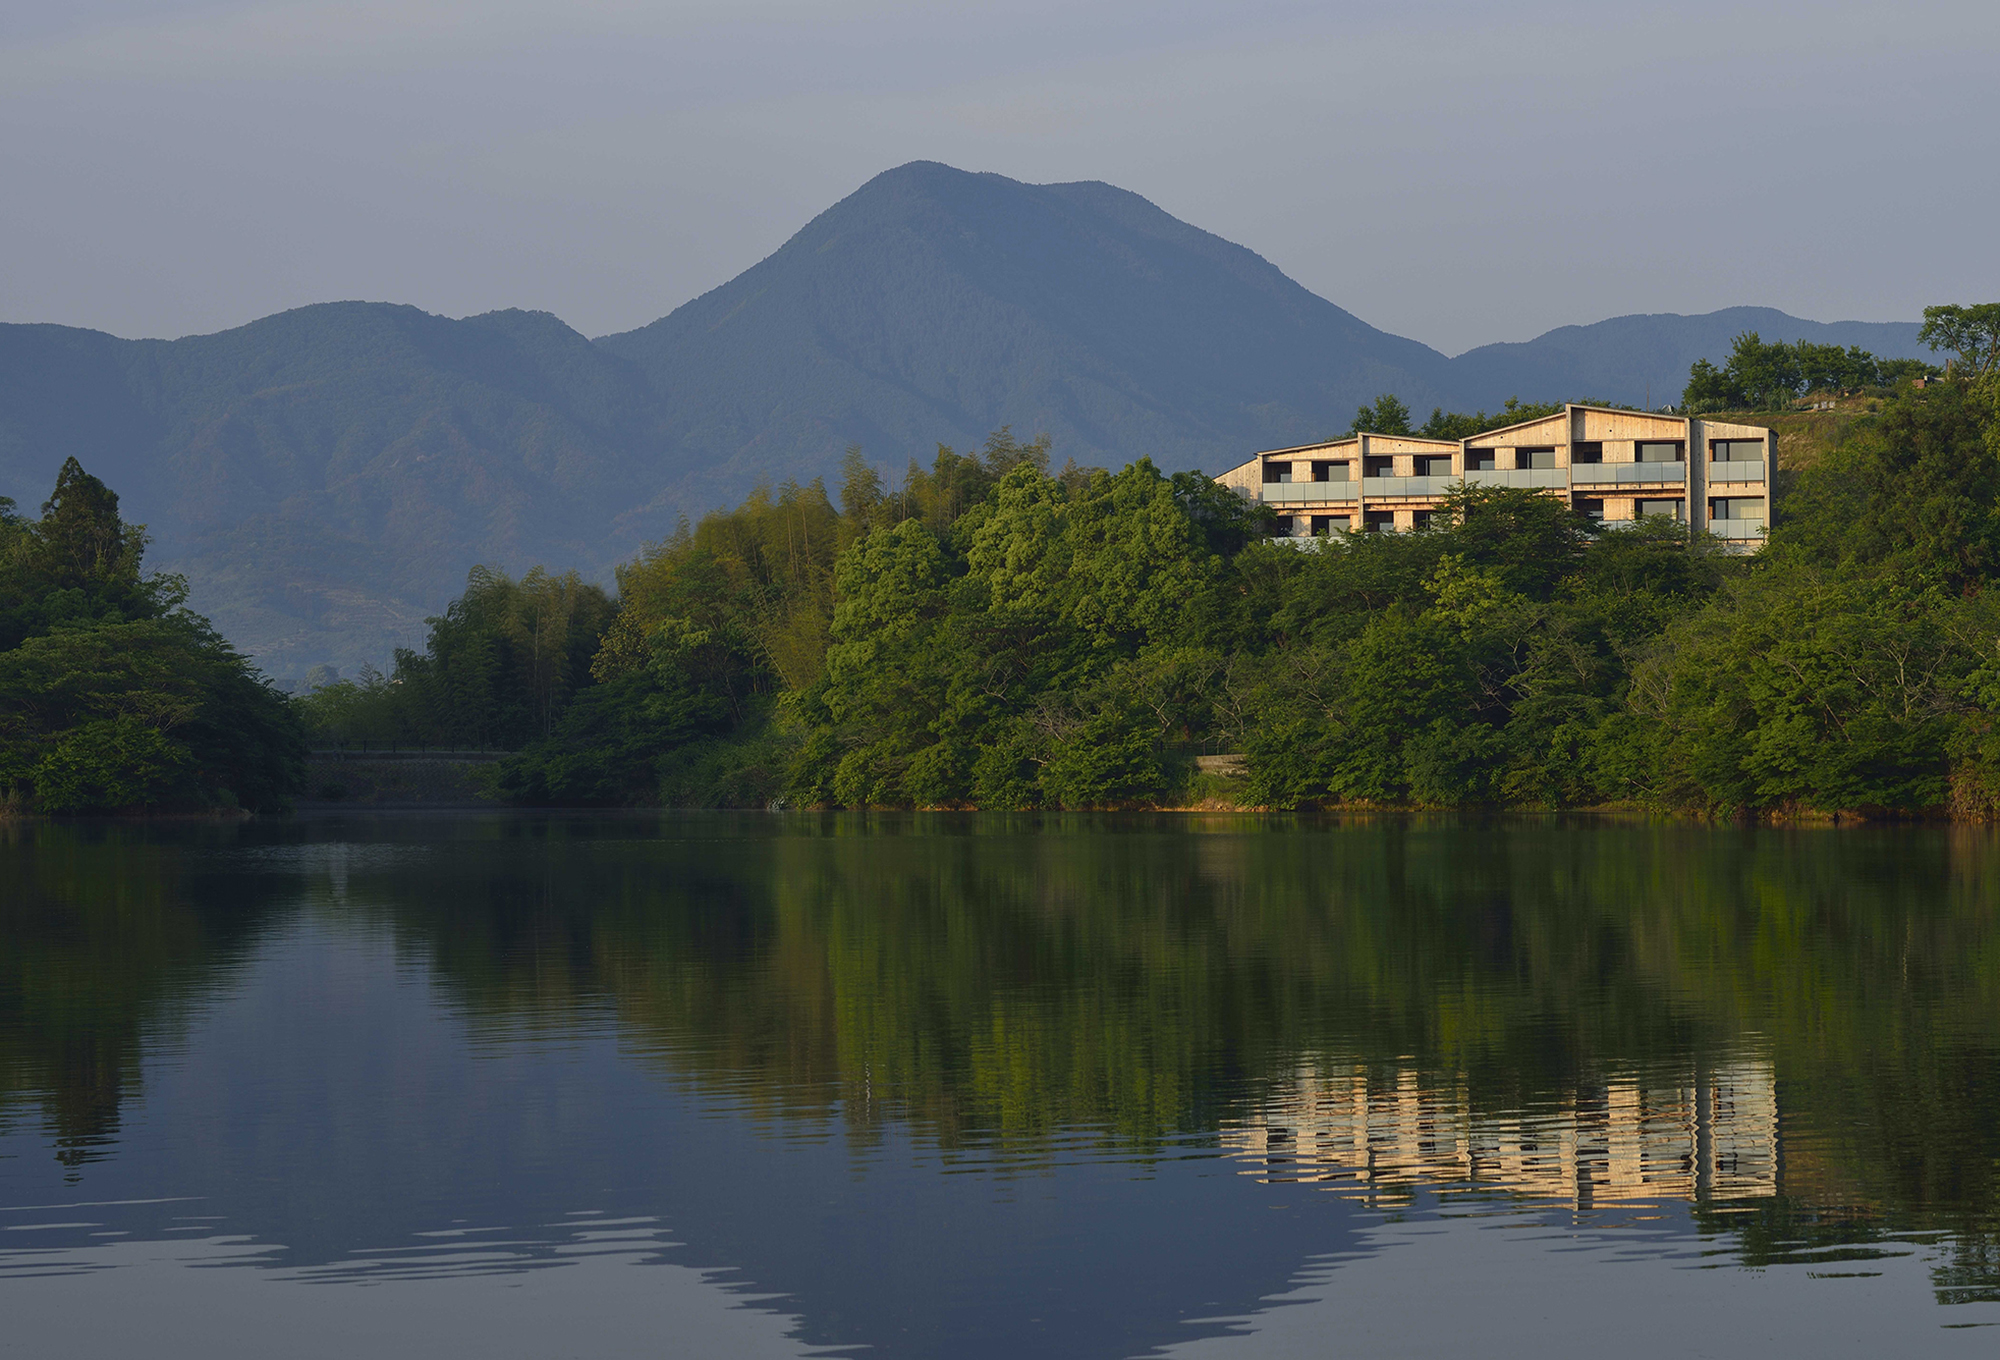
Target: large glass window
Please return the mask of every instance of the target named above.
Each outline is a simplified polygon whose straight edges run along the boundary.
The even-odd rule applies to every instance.
[[[1311,534],[1315,537],[1327,537],[1336,528],[1344,530],[1348,527],[1348,516],[1315,515],[1311,517]]]
[[[1763,461],[1766,452],[1764,440],[1712,440],[1712,461]]]
[[[1363,532],[1387,532],[1394,530],[1394,511],[1367,511],[1364,513]]]
[[[1293,466],[1291,462],[1266,461],[1263,466],[1263,480],[1265,484],[1289,484],[1293,482]]]
[[[1365,459],[1364,477],[1369,478],[1388,477],[1394,475],[1394,456],[1372,456]]]
[[[1605,515],[1605,503],[1603,499],[1598,497],[1586,497],[1577,499],[1575,509],[1592,520],[1603,520]]]
[[[1684,517],[1684,502],[1680,499],[1649,499],[1637,501],[1638,514],[1643,517],[1669,517],[1681,521]]]
[[[1495,470],[1497,466],[1497,451],[1492,449],[1468,449],[1466,453],[1466,463],[1468,470]]]
[[[1350,480],[1349,464],[1344,461],[1323,461],[1313,463],[1313,479],[1316,483],[1343,482]]]
[[[1572,446],[1571,460],[1572,464],[1601,464],[1603,460],[1603,449],[1601,441],[1600,442],[1578,443]]]
[[[1431,477],[1448,477],[1452,475],[1452,459],[1450,455],[1420,457],[1416,459],[1417,475]]]
[[[1711,519],[1720,521],[1735,520],[1763,520],[1765,513],[1765,500],[1761,497],[1748,498],[1736,497],[1732,498],[1715,498],[1711,500]]]
[[[1636,460],[1641,463],[1666,463],[1683,461],[1682,446],[1679,442],[1642,442],[1637,445]]]
[[[1517,451],[1516,464],[1517,468],[1532,469],[1550,469],[1557,466],[1554,448],[1524,448]]]

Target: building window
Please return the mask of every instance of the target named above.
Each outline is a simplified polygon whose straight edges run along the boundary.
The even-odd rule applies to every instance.
[[[1571,463],[1578,465],[1601,464],[1603,460],[1603,448],[1601,442],[1577,443],[1572,446]]]
[[[1394,475],[1394,456],[1372,456],[1364,459],[1364,477],[1369,478],[1388,477]]]
[[[1349,465],[1347,462],[1322,461],[1313,463],[1313,479],[1315,483],[1346,482],[1350,479]]]
[[[1517,451],[1516,468],[1553,469],[1556,465],[1554,448],[1544,448],[1528,449],[1524,448]]]
[[[1678,521],[1684,519],[1684,502],[1680,499],[1650,499],[1637,501],[1637,509],[1640,517],[1670,517]]]
[[[1418,530],[1424,530],[1433,527],[1435,521],[1436,511],[1432,509],[1419,509],[1413,512],[1413,527]]]
[[[1293,468],[1290,462],[1266,461],[1263,466],[1263,483],[1268,484],[1289,484],[1293,482]]]
[[[1497,470],[1497,451],[1492,449],[1468,449],[1466,453],[1466,465],[1468,470]]]
[[[1710,502],[1710,519],[1718,521],[1745,520],[1763,520],[1765,512],[1765,500],[1761,497],[1748,498],[1736,497],[1732,498],[1713,498]]]
[[[1450,477],[1452,473],[1452,459],[1450,455],[1421,457],[1416,459],[1417,475],[1431,477]]]
[[[1682,444],[1678,442],[1640,442],[1636,449],[1636,461],[1642,463],[1677,463],[1683,461]]]
[[[1394,511],[1365,511],[1363,518],[1363,532],[1373,533],[1382,532],[1392,532],[1394,528]]]
[[[1347,516],[1316,515],[1311,517],[1311,535],[1315,537],[1327,537],[1335,527],[1346,529]]]
[[[1711,459],[1718,462],[1747,461],[1763,462],[1766,450],[1765,442],[1761,440],[1717,440],[1711,442]]]
[[[1593,520],[1602,521],[1605,516],[1605,504],[1603,498],[1593,497],[1586,497],[1576,500],[1576,508],[1578,512]]]

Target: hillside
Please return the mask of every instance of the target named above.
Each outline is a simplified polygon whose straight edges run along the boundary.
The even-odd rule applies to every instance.
[[[412,639],[478,560],[518,569],[542,559],[602,573],[640,542],[672,528],[618,501],[614,488],[657,485],[658,402],[631,368],[549,316],[509,311],[454,322],[405,307],[343,302],[299,309],[216,335],[140,343],[56,327],[0,327],[0,490],[30,507],[46,495],[52,468],[71,452],[116,489],[157,540],[153,561],[190,576],[196,605],[279,675],[328,660],[351,667]]]
[[[1721,357],[1737,330],[1863,344],[1883,354],[1914,353],[1914,326],[1819,325],[1759,309],[1617,319],[1452,358],[1375,328],[1301,287],[1256,254],[1177,220],[1137,196],[1098,182],[1039,186],[917,162],[875,177],[749,271],[645,328],[592,342],[549,315],[508,310],[456,321],[389,304],[346,302],[301,308],[215,335],[138,342],[56,325],[0,325],[0,494],[37,506],[66,455],[107,480],[156,537],[152,562],[189,574],[196,606],[279,676],[329,660],[347,669],[413,642],[476,561],[518,572],[539,561],[599,576],[689,515],[737,500],[754,483],[826,474],[851,442],[893,469],[945,442],[970,447],[999,425],[1053,435],[1057,457],[1113,465],[1144,455],[1169,468],[1226,466],[1254,449],[1344,432],[1357,404],[1391,390],[1415,407],[1494,408],[1507,397],[1640,399],[1670,397],[1694,357]]]

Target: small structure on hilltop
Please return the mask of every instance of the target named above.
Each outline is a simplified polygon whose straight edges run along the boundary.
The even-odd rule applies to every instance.
[[[1738,551],[1750,552],[1763,540],[1769,517],[1769,489],[1776,472],[1776,432],[1764,427],[1571,404],[1560,413],[1453,441],[1363,432],[1333,441],[1262,452],[1216,479],[1287,518],[1292,537],[1324,536],[1332,532],[1407,532],[1427,526],[1450,492],[1461,483],[1531,488],[1546,491],[1594,518],[1613,523],[1665,515],[1722,538]]]

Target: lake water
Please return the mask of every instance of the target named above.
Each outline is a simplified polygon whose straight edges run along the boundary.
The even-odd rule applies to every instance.
[[[30,1356],[1120,1356],[1989,1355],[2000,1342],[2000,841],[1984,830],[1747,830],[1595,823],[674,814],[563,816],[461,814],[219,825],[0,825],[0,1354]]]

